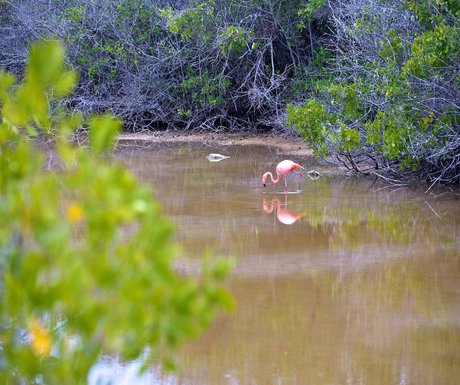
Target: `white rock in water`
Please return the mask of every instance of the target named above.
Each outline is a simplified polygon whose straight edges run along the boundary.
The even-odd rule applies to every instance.
[[[212,153],[206,156],[206,158],[211,162],[218,162],[222,160],[230,158],[229,156],[225,156],[220,154]]]
[[[319,172],[315,170],[311,170],[307,172],[307,174],[310,178],[311,179],[317,179],[321,176],[320,172]]]

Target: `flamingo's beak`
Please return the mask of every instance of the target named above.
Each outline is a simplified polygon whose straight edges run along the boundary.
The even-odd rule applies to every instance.
[[[263,186],[266,187],[266,183],[263,183]]]

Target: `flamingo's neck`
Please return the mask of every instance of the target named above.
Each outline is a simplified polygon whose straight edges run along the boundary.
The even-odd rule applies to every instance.
[[[280,180],[280,174],[277,170],[277,176],[275,180],[271,172],[266,172],[263,176],[263,182],[264,184],[268,176],[270,177],[271,181],[275,184],[279,182]]]

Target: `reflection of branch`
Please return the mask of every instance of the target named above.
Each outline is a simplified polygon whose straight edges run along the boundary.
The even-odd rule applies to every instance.
[[[408,186],[409,184],[410,183],[405,183],[399,180],[390,178],[374,171],[371,174],[383,179],[393,185],[402,186]]]
[[[443,219],[441,217],[432,207],[427,201],[425,201],[425,205],[426,203],[427,205],[439,219]]]

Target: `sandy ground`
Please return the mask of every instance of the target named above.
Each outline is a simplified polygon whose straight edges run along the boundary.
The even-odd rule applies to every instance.
[[[221,145],[226,146],[234,144],[243,145],[252,145],[257,144],[277,147],[282,152],[288,155],[305,156],[312,156],[312,152],[304,141],[299,137],[292,135],[258,134],[242,133],[235,134],[223,133],[202,133],[194,134],[167,132],[142,132],[138,133],[123,133],[119,135],[118,142],[125,145],[131,141],[162,142],[198,142],[210,145],[217,146]]]

